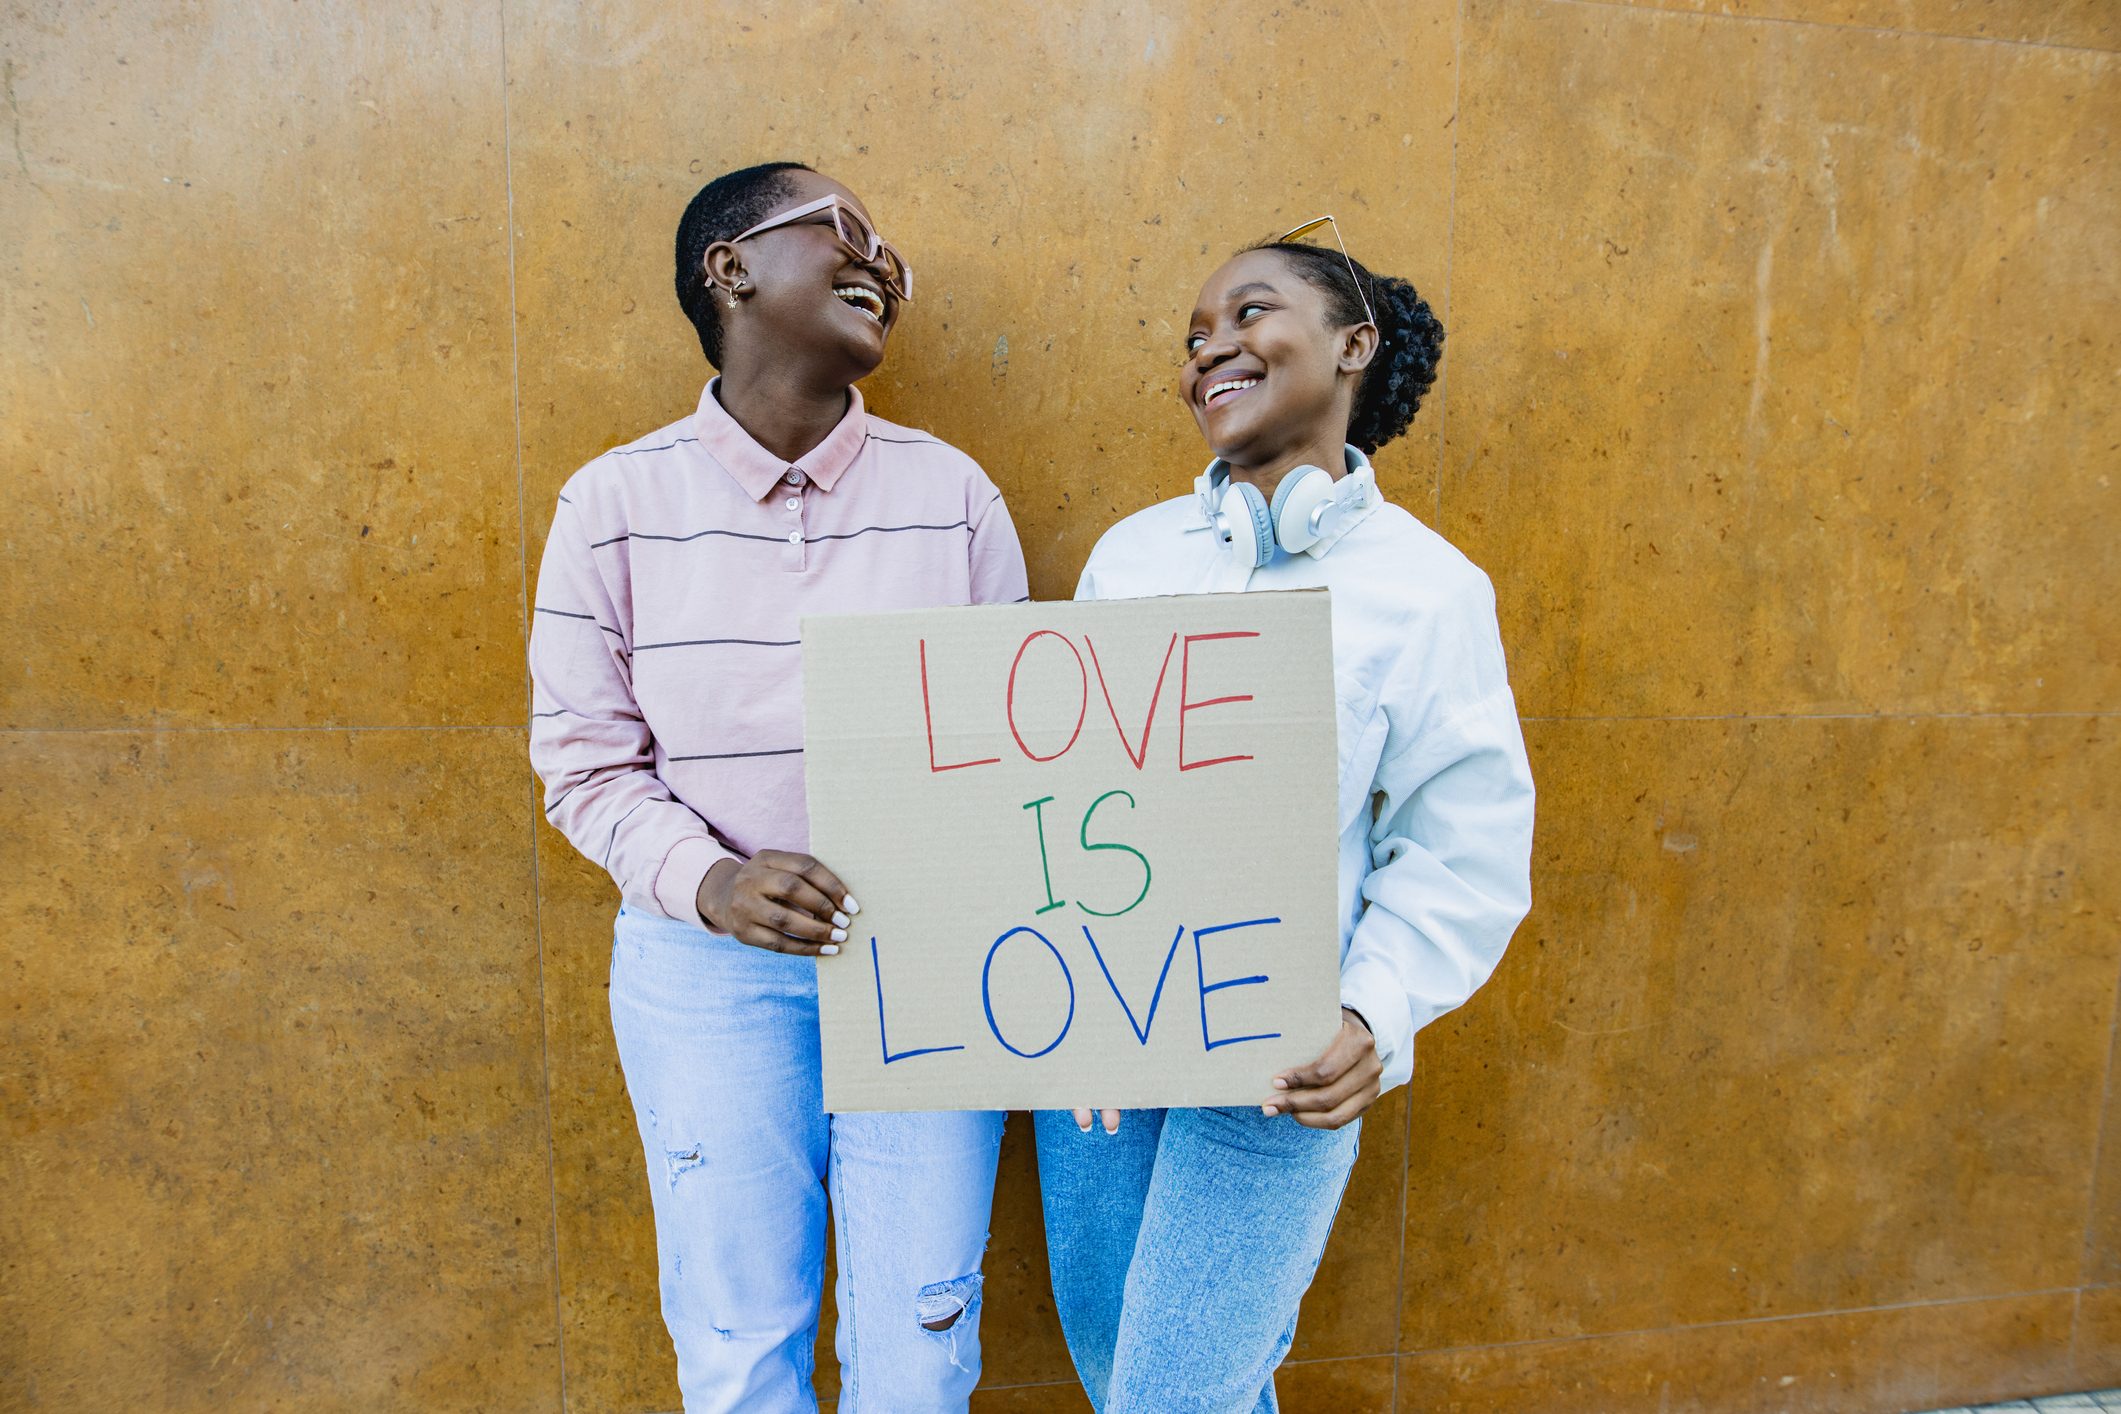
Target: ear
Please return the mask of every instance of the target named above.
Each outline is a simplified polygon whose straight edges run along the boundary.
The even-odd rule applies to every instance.
[[[1375,324],[1365,323],[1353,327],[1342,335],[1338,355],[1338,370],[1343,373],[1360,373],[1369,366],[1380,346],[1380,336]]]
[[[736,245],[724,241],[711,244],[703,254],[703,270],[708,283],[718,288],[726,297],[745,281],[746,273],[742,255]]]

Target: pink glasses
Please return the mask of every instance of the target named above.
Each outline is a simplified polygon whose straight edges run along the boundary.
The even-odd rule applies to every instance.
[[[856,260],[881,266],[884,273],[884,283],[899,299],[910,302],[912,278],[910,268],[896,249],[882,239],[859,211],[835,194],[802,205],[760,223],[732,238],[733,244],[775,229],[811,221],[825,225],[817,219],[820,213],[829,213],[830,223],[840,243]]]

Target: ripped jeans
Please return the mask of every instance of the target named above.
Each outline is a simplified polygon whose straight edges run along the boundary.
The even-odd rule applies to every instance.
[[[756,948],[655,915],[622,909],[616,922],[610,992],[614,1034],[647,1159],[656,1228],[663,1315],[675,1346],[686,1413],[816,1411],[811,1379],[822,1283],[828,1200],[837,1240],[836,1349],[841,1368],[840,1414],[909,1414],[966,1410],[980,1367],[981,1273],[1003,1115],[983,1112],[826,1114],[822,1111],[815,962]]]

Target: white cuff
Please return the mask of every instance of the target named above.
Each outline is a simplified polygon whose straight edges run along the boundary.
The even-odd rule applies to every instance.
[[[1340,1004],[1357,1012],[1371,1029],[1383,1073],[1380,1079],[1380,1091],[1387,1091],[1411,1078],[1413,1058],[1413,1031],[1407,996],[1388,970],[1372,961],[1357,961],[1342,970]]]

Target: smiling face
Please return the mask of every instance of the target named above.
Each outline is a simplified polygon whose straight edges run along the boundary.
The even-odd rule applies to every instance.
[[[850,385],[875,369],[882,361],[888,335],[898,316],[899,299],[886,288],[882,269],[853,255],[837,237],[829,208],[791,225],[775,228],[737,243],[717,242],[704,256],[709,279],[720,287],[713,298],[743,282],[735,309],[722,305],[725,363],[751,355],[813,364],[823,377]],[[835,194],[868,220],[868,212],[851,190],[823,175],[805,170],[786,172],[788,192],[763,220]]]
[[[1204,286],[1190,324],[1179,391],[1213,453],[1238,469],[1255,469],[1306,457],[1322,445],[1335,454],[1320,465],[1337,468],[1357,385],[1375,347],[1375,330],[1368,325],[1338,326],[1330,322],[1325,292],[1298,276],[1288,259],[1270,249],[1243,252],[1223,265]]]

